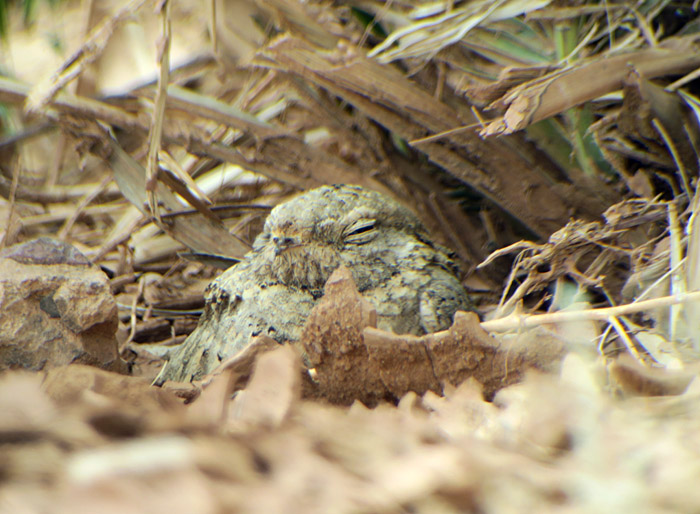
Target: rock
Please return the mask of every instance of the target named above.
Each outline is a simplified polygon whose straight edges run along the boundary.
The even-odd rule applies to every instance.
[[[21,368],[36,371],[74,363],[88,364],[114,371],[126,372],[126,363],[119,358],[116,331],[118,323],[116,302],[111,293],[108,279],[100,269],[93,265],[76,249],[65,242],[44,237],[10,247],[0,253],[0,370]]]

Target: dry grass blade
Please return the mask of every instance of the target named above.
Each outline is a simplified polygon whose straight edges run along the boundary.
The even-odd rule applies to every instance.
[[[138,117],[123,110],[93,99],[79,97],[60,91],[49,103],[50,107],[60,112],[91,120],[100,120],[126,130],[137,130],[143,127]],[[5,77],[0,77],[0,101],[12,104],[23,104],[30,93],[30,87],[20,81]]]
[[[563,70],[555,72],[516,87],[492,105],[492,107],[506,110],[504,116],[492,122],[480,133],[485,136],[513,133],[539,121],[563,112],[572,107],[594,99],[621,88],[627,76],[633,71],[646,78],[651,78],[664,75],[684,73],[700,66],[700,57],[697,35],[668,39],[655,48],[649,48],[614,56],[598,56]]]
[[[112,16],[105,19],[99,26],[95,28],[78,51],[71,56],[45,83],[40,83],[34,87],[27,100],[27,106],[29,110],[37,111],[44,107],[52,98],[72,80],[77,77],[93,62],[100,57],[116,27],[138,12],[147,0],[133,0]]]
[[[165,2],[156,8],[160,12],[162,27],[159,45],[158,74],[155,97],[149,130],[148,143],[148,151],[146,159],[146,187],[151,215],[160,221],[160,215],[156,193],[156,184],[159,164],[158,157],[162,144],[163,128],[166,105],[167,90],[170,74],[171,17],[171,2]]]
[[[688,289],[692,291],[700,290],[700,193],[696,190],[691,206],[691,215],[687,225],[688,243],[685,264],[685,279]],[[692,304],[688,306],[684,312],[688,326],[688,333],[691,338],[696,351],[700,353],[700,328],[698,325],[700,322],[700,306]]]
[[[379,62],[386,63],[396,60],[417,57],[431,57],[443,48],[461,41],[470,30],[478,26],[510,18],[545,7],[550,4],[552,0],[507,0],[489,1],[479,0],[448,10],[445,3],[446,11],[427,17],[395,31],[369,53],[369,57],[375,57]],[[408,16],[419,18],[422,8],[418,8]]]
[[[171,236],[195,251],[209,253],[226,257],[240,258],[250,249],[241,240],[230,234],[220,221],[216,221],[210,216],[206,216],[199,213],[191,213],[187,215],[170,217],[161,220],[160,227]],[[115,175],[115,179],[126,196],[136,207],[145,212],[146,196],[146,178],[144,168],[113,142],[110,162]],[[165,211],[172,214],[183,210],[183,204],[167,189],[157,182],[154,186],[154,194]]]
[[[481,323],[483,329],[490,332],[498,332],[515,330],[547,324],[552,324],[574,322],[585,320],[596,320],[607,321],[612,317],[642,312],[652,309],[696,302],[700,301],[700,291],[657,298],[614,307],[567,312],[560,312],[536,315],[526,315],[512,314],[506,317],[492,320]]]
[[[273,137],[293,136],[283,128],[263,121],[254,116],[220,100],[174,85],[168,86],[167,103],[170,108],[180,110],[194,116],[198,116],[221,123],[227,126],[249,132],[262,140]]]
[[[291,0],[261,0],[260,5],[264,8],[274,13],[280,19],[284,20],[284,22],[291,31],[301,35],[310,41],[324,48],[332,48],[336,46],[338,38],[332,34],[324,24],[318,22],[313,15],[309,13],[311,5]]]
[[[221,143],[212,142],[195,127],[189,129],[182,126],[167,126],[163,127],[163,140],[168,143],[183,144],[192,153],[232,163],[282,182],[304,189],[335,182],[358,184],[390,194],[389,190],[379,182],[355,170],[338,158],[315,149],[294,137],[269,139],[263,146],[244,153]],[[129,131],[146,132],[148,125],[142,118],[99,101],[59,92],[50,104],[55,109],[82,119],[92,120],[97,119]],[[20,82],[0,77],[0,100],[15,103],[22,103],[29,92],[29,88]],[[206,101],[207,109],[198,110],[199,115],[208,115],[215,119],[225,116],[239,127],[240,116],[230,117],[232,110],[211,110],[212,101]],[[246,119],[248,129],[261,128],[260,140],[270,136],[270,129],[264,124],[252,124]],[[184,102],[195,102],[202,97],[191,95],[178,95],[177,100],[179,110],[185,106]],[[299,165],[309,172],[310,177],[300,176],[296,169]]]

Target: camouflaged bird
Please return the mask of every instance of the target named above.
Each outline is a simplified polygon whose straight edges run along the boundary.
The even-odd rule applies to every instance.
[[[449,328],[456,310],[466,310],[471,306],[468,297],[457,276],[457,269],[447,250],[431,242],[418,218],[406,208],[382,194],[351,185],[335,185],[311,190],[275,207],[266,220],[262,233],[255,239],[252,251],[239,263],[227,270],[210,284],[205,293],[206,305],[197,328],[173,354],[159,380],[187,381],[200,378],[211,371],[223,360],[245,348],[251,336],[267,335],[280,343],[299,340],[307,316],[323,294],[324,283],[341,263],[350,270],[360,293],[376,307],[378,328],[401,334],[408,333],[417,335]]]

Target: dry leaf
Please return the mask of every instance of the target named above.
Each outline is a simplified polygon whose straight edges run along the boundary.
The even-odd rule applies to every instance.
[[[480,327],[478,317],[472,313],[456,312],[453,326],[448,330],[423,336],[401,335],[372,328],[373,310],[360,296],[349,272],[345,268],[336,270],[327,283],[324,296],[309,316],[301,340],[309,365],[314,368],[304,394],[321,397],[334,403],[349,404],[358,399],[368,405],[375,405],[382,400],[396,401],[410,391],[422,394],[429,390],[441,395],[447,385],[458,385],[472,376],[483,385],[485,397],[492,397],[497,390],[520,380],[527,369],[554,370],[565,353],[564,344],[554,338],[540,337],[535,342],[528,340],[500,341],[490,336]]]
[[[645,367],[630,355],[625,353],[621,355],[610,364],[610,373],[614,385],[621,389],[625,394],[633,396],[662,396],[683,394],[694,379],[696,374],[685,371],[675,371],[663,368],[657,368]]]
[[[299,358],[294,349],[289,346],[284,346],[275,350],[262,354],[258,357],[252,377],[246,388],[238,393],[230,406],[229,417],[230,421],[237,421],[256,426],[272,427],[279,426],[288,415],[291,408],[298,401],[300,394],[300,367]]]

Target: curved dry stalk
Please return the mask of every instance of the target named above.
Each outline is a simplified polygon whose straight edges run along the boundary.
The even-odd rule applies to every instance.
[[[627,315],[632,313],[684,303],[700,301],[700,290],[688,293],[669,296],[613,307],[575,311],[568,311],[535,315],[525,315],[511,314],[505,317],[480,323],[481,327],[488,332],[501,332],[521,328],[526,328],[548,324],[575,322],[589,320],[607,321],[612,317]]]

